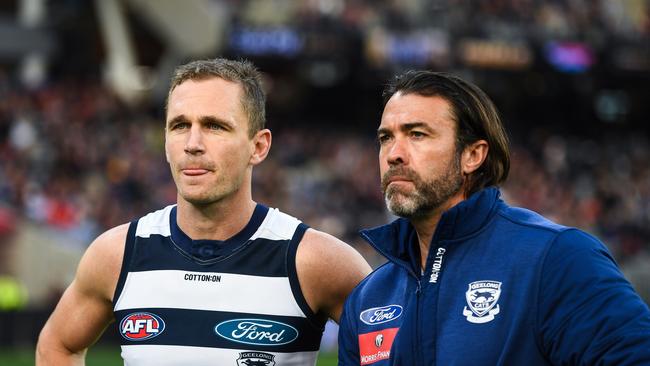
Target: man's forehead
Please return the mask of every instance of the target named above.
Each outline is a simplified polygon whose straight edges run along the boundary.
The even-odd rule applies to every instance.
[[[407,124],[412,125],[416,123],[424,123],[428,125],[445,124],[454,123],[454,121],[450,103],[444,98],[437,96],[424,96],[412,93],[406,94],[396,93],[387,103],[384,109],[381,120],[380,128],[388,128],[389,125],[399,126]]]
[[[180,114],[191,114],[195,113],[204,114],[210,111],[234,113],[238,114],[243,113],[241,102],[241,86],[237,83],[214,77],[214,78],[193,80],[187,80],[177,86],[170,94],[167,109],[167,117],[168,119]]]
[[[192,96],[197,96],[214,97],[215,94],[218,95],[229,93],[238,96],[241,91],[241,85],[235,82],[226,80],[218,77],[205,77],[207,78],[188,79],[177,85],[170,93],[170,99],[177,97]]]

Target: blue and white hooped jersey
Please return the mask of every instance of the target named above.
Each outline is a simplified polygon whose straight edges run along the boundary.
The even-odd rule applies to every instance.
[[[147,215],[131,224],[128,232],[123,263],[113,302],[117,327],[122,338],[121,350],[125,365],[137,366],[194,365],[247,365],[283,366],[315,364],[325,320],[313,313],[303,297],[297,277],[295,263],[296,251],[307,227],[296,218],[258,204],[250,221],[242,231],[226,241],[193,240],[186,236],[176,224],[176,206],[172,205]]]

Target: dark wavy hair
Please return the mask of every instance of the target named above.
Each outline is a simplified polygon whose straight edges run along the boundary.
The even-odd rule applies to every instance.
[[[408,94],[412,93],[423,96],[438,96],[449,102],[451,106],[451,111],[456,124],[456,153],[460,154],[465,147],[481,139],[486,140],[489,146],[487,157],[481,166],[466,178],[465,193],[467,197],[484,188],[497,185],[505,181],[508,175],[510,167],[510,154],[508,138],[494,103],[490,99],[482,90],[475,85],[447,73],[427,71],[408,71],[394,77],[386,86],[383,92],[384,106],[395,93]]]
[[[240,84],[243,91],[241,99],[242,107],[248,118],[249,122],[249,136],[252,137],[258,131],[264,128],[266,119],[265,112],[265,107],[266,97],[262,87],[261,74],[258,70],[251,62],[244,60],[235,61],[222,58],[197,60],[177,67],[171,79],[166,106],[167,107],[169,101],[169,97],[175,88],[187,80],[203,80],[213,78],[219,78]]]

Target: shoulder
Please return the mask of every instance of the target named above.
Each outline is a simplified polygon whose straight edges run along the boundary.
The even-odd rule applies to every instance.
[[[329,272],[337,268],[351,267],[352,268],[365,268],[368,266],[366,262],[356,250],[346,243],[329,234],[311,228],[306,230],[302,239],[298,247],[297,258],[297,266],[304,266],[311,271],[318,272]],[[368,273],[364,273],[364,276]]]
[[[608,249],[602,242],[593,236],[581,230],[574,228],[566,228],[568,229],[558,233],[554,238],[545,257],[544,264],[546,271],[552,271],[559,266],[576,268],[584,266],[594,266],[601,270],[605,267],[609,267],[614,270],[617,266],[616,263]]]
[[[389,261],[376,268],[353,289],[346,301],[347,305],[352,307],[357,308],[367,302],[371,303],[391,295],[387,292],[394,291],[399,292],[399,289],[405,286],[408,274],[399,266]]]
[[[570,247],[576,250],[582,250],[586,249],[591,250],[608,250],[600,240],[588,233],[576,228],[568,227],[557,234],[554,241],[554,247]]]
[[[169,220],[172,209],[177,205],[171,205],[149,213],[139,219],[137,225],[137,230],[136,235],[140,237],[148,237],[153,234],[160,234],[164,236],[170,236],[170,229]],[[125,225],[128,231],[128,224]]]
[[[604,256],[611,259],[609,252],[603,243],[593,236],[579,229],[558,224],[547,218],[533,211],[527,209],[514,207],[505,206],[499,210],[499,217],[509,223],[516,227],[515,231],[510,231],[510,235],[514,235],[518,232],[521,237],[529,238],[534,243],[544,242],[545,246],[543,260],[547,265],[557,260],[564,261],[573,254],[578,252],[583,253],[588,251],[600,256]]]
[[[330,235],[313,229],[307,229],[298,247],[296,255],[296,269],[302,290],[308,304],[315,313],[323,313],[338,322],[345,299],[355,286],[370,273],[371,269],[367,262],[354,248]]]
[[[387,261],[375,269],[362,281],[359,284],[354,291],[364,291],[369,288],[371,289],[376,286],[381,286],[382,283],[385,284],[383,281],[390,279],[394,281],[399,281],[399,278],[408,274],[400,267],[393,262]]]
[[[523,228],[527,228],[533,230],[541,230],[553,233],[559,233],[571,228],[556,223],[534,211],[524,208],[508,206],[504,204],[498,211],[500,217],[510,222]]]
[[[87,249],[80,262],[75,280],[78,282],[81,287],[90,291],[97,291],[103,296],[111,300],[120,272],[129,225],[128,222],[108,230],[96,238]]]
[[[96,238],[91,244],[86,252],[85,256],[89,256],[93,259],[97,258],[109,262],[120,258],[123,254],[124,246],[129,228],[130,223],[126,223],[107,230]]]

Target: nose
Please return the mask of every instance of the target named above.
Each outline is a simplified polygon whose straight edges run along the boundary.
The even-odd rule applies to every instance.
[[[387,163],[391,166],[398,165],[402,165],[408,163],[408,159],[407,142],[402,139],[398,137],[395,137],[392,143],[387,147],[386,158]]]
[[[205,147],[203,143],[203,138],[201,129],[196,126],[192,126],[189,132],[184,149],[185,153],[193,155],[205,153]]]

